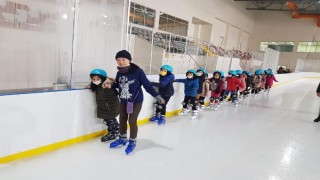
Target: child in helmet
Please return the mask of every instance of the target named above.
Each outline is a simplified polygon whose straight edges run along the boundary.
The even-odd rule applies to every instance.
[[[266,82],[265,87],[266,85],[266,91],[269,93],[272,86],[273,86],[273,82],[276,81],[274,82],[278,82],[278,81],[275,77],[272,72],[272,69],[270,72],[270,70],[266,72],[268,73],[266,77]]]
[[[215,111],[220,104],[220,101],[221,93],[223,89],[224,85],[224,80],[222,78],[222,72],[217,70],[213,73],[213,77],[208,80],[208,81],[210,85],[211,95],[209,108],[215,107]]]
[[[268,71],[269,70],[266,70],[262,72],[261,79],[261,84],[260,91],[263,91],[263,89],[265,93],[266,91],[266,79]]]
[[[252,73],[245,71],[244,70],[244,74],[248,75],[247,76],[246,81],[246,88],[244,92],[244,99],[247,99],[250,92],[251,91],[254,84],[253,80]]]
[[[96,94],[97,112],[97,117],[103,119],[105,124],[107,125],[108,134],[102,137],[101,140],[103,142],[115,139],[119,136],[119,124],[116,118],[119,114],[119,102],[118,93],[115,89],[111,88],[109,89],[101,87],[103,82],[111,84],[114,82],[114,78],[109,78],[104,70],[100,69],[95,69],[90,72],[91,83],[88,87]]]
[[[158,120],[158,124],[160,125],[165,123],[166,122],[165,118],[166,110],[166,106],[174,92],[173,84],[175,77],[172,73],[173,70],[171,66],[169,65],[163,65],[160,70],[159,77],[159,83],[152,82],[152,85],[158,88],[158,92],[165,101],[165,104],[161,104],[158,102],[155,104],[156,108],[155,114],[150,120],[151,122],[154,121]]]
[[[226,91],[227,85],[227,84],[224,72],[223,71],[219,71],[221,72],[221,79],[224,83],[223,89],[220,95],[220,103],[223,103],[224,101],[224,95]]]
[[[254,86],[253,93],[256,95],[260,94],[261,86],[261,82],[263,71],[264,70],[259,69],[255,71],[255,75],[253,79],[254,81]]]
[[[179,114],[183,115],[187,113],[187,107],[188,103],[192,104],[192,119],[195,119],[197,116],[198,112],[196,108],[196,98],[198,91],[199,85],[198,78],[196,78],[196,71],[194,70],[188,70],[186,73],[186,79],[177,79],[173,82],[177,82],[184,83],[184,89],[185,97],[183,103],[183,109],[181,113]]]
[[[209,85],[206,81],[207,75],[207,71],[203,68],[201,68],[197,70],[197,77],[199,82],[199,86],[198,93],[196,97],[196,101],[197,109],[199,110],[201,110],[205,107],[204,103],[205,97],[208,93],[209,91]]]
[[[244,94],[245,89],[246,91],[246,81],[245,81],[247,77],[245,74],[244,75],[242,70],[236,70],[236,73],[239,80],[242,85],[243,88],[238,87],[238,89],[237,87],[239,94],[240,92],[240,96],[238,97],[242,97]]]
[[[239,86],[239,88],[243,88],[243,86],[240,82],[240,80],[235,76],[237,75],[236,71],[232,70],[231,69],[228,73],[228,77],[226,79],[227,83],[227,87],[226,92],[224,96],[224,99],[226,99],[226,98],[229,94],[230,92],[231,94],[231,101],[236,105],[238,104],[237,91],[237,86]]]

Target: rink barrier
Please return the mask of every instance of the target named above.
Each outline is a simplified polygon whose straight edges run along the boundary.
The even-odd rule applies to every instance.
[[[10,163],[11,162],[23,159],[28,158],[39,155],[57,150],[63,148],[92,139],[96,138],[103,135],[107,133],[106,129],[101,131],[95,132],[93,133],[78,137],[48,145],[29,150],[14,154],[8,155],[9,156],[0,157],[0,164]],[[316,77],[302,77],[295,79],[289,81],[276,83],[273,87],[278,87],[298,80],[305,79],[320,79],[320,77],[314,76]],[[166,117],[169,117],[177,115],[181,112],[181,109],[180,109],[169,112],[167,112]],[[137,122],[139,126],[149,123],[150,117],[139,120]],[[206,105],[208,105],[208,102],[206,102]]]
[[[63,148],[92,139],[103,135],[107,133],[107,130],[102,130],[104,131],[100,131],[86,135],[78,137],[48,145],[29,150],[14,154],[2,157],[0,157],[0,164],[3,164],[23,159],[28,158],[46,153],[57,150]],[[169,117],[174,116],[180,113],[181,109],[177,110],[176,110],[169,112],[166,113],[166,117]],[[138,123],[139,126],[148,123],[150,118],[144,118],[146,119],[139,120]]]
[[[74,138],[56,143],[40,147],[22,152],[6,156],[0,158],[0,164],[8,163],[14,161],[42,154],[57,150],[63,148],[70,146],[74,144],[86,141],[100,136],[106,133],[106,130],[102,130],[104,131],[100,131],[86,135]]]

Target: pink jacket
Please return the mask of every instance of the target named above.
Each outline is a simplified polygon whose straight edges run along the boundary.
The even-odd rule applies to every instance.
[[[246,81],[245,81],[247,77],[244,73],[243,76],[242,74],[240,78],[239,78],[241,86],[240,88],[239,86],[239,92],[243,92],[246,88]]]
[[[273,82],[276,81],[274,82],[278,82],[278,81],[275,77],[274,75],[268,75],[266,78],[266,86],[271,86],[269,87],[273,86]]]
[[[266,77],[267,76],[263,75],[261,77],[261,83],[260,88],[263,88],[264,89],[266,85]]]
[[[261,84],[261,79],[262,79],[261,75],[255,75],[254,78],[254,88],[260,88]]]

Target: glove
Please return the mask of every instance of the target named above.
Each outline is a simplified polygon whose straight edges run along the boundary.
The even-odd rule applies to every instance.
[[[165,104],[165,100],[159,95],[154,98],[161,104]]]

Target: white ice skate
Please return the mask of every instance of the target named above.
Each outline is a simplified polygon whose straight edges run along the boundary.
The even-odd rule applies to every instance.
[[[181,112],[180,111],[179,115],[186,115],[188,112],[186,108],[183,108]]]
[[[214,106],[213,102],[212,104],[211,102],[207,107],[207,109],[213,108]]]
[[[197,118],[198,114],[198,111],[197,110],[193,110],[192,113],[192,117],[191,118],[192,120]]]

